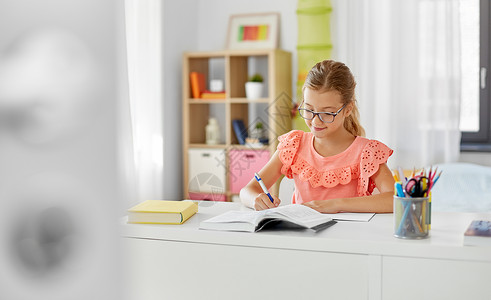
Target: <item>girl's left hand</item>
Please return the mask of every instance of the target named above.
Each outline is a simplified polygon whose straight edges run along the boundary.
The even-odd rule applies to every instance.
[[[337,199],[332,199],[328,200],[315,200],[303,203],[302,204],[318,211],[322,213],[339,213],[340,211],[337,207]]]

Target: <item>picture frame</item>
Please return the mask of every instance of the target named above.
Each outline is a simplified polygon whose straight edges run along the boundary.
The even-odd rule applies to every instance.
[[[248,14],[241,14],[231,15],[229,21],[226,48],[231,50],[248,49],[274,49],[278,48],[279,40],[279,13],[270,12],[272,13]]]

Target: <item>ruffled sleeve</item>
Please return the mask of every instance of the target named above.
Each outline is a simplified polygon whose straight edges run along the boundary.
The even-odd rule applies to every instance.
[[[300,130],[294,130],[278,137],[279,143],[277,148],[279,156],[279,158],[283,165],[280,172],[290,179],[293,178],[292,165],[300,144],[300,141],[304,132]]]
[[[380,165],[386,163],[388,159],[392,154],[393,150],[388,147],[384,144],[376,140],[372,140],[366,144],[363,150],[361,155],[360,166],[360,173],[358,187],[358,194],[361,196],[370,195],[375,187],[374,182],[370,180],[370,177],[375,174],[378,170]]]

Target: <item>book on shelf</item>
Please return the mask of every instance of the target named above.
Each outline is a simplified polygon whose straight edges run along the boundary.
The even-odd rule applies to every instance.
[[[128,223],[153,224],[182,224],[191,217],[198,211],[198,205],[192,201],[181,201],[159,200],[146,200],[128,209]]]
[[[337,223],[332,218],[304,205],[298,204],[289,204],[291,205],[280,206],[275,208],[259,211],[230,211],[211,218],[200,223],[200,229],[211,230],[235,231],[256,232],[265,228],[287,228],[308,229],[316,232],[329,227]]]
[[[224,99],[226,98],[224,90],[223,92],[213,92],[206,90],[205,91],[201,93],[201,98],[204,99]]]
[[[203,73],[197,72],[191,72],[190,75],[191,90],[192,98],[200,98],[202,93],[204,92],[206,88],[205,81],[205,77]]]
[[[473,220],[466,230],[464,234],[464,245],[481,246],[491,246],[491,220]]]
[[[246,138],[248,137],[248,133],[246,128],[242,120],[236,119],[232,120],[232,122],[234,132],[239,143],[240,144],[244,145],[246,142]]]

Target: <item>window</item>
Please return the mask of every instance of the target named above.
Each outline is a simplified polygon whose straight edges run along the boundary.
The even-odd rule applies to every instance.
[[[460,129],[462,133],[461,150],[466,151],[491,151],[491,110],[490,112],[491,95],[489,91],[489,82],[488,77],[490,69],[490,57],[489,53],[490,49],[490,6],[488,0],[462,0],[460,5],[462,42],[461,46],[462,56],[462,87]]]

